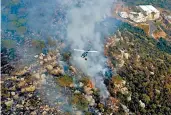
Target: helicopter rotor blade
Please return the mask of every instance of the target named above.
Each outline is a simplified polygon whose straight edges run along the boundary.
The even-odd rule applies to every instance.
[[[78,51],[85,52],[85,50],[75,49],[73,50]]]
[[[87,51],[78,49],[74,49],[75,51],[86,52],[97,53],[99,51]]]

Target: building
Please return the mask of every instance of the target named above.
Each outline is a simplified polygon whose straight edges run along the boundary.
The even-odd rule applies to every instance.
[[[156,8],[151,5],[139,5],[138,7],[142,13],[146,16],[147,20],[155,20],[159,18],[160,16],[160,10],[159,12]]]
[[[139,12],[130,12],[129,15],[130,20],[131,20],[137,23],[144,22],[146,22],[146,18],[141,12],[137,13]]]
[[[128,18],[128,13],[126,12],[121,12],[120,11],[119,16],[125,19]]]
[[[148,20],[155,20],[159,18],[160,16],[160,11],[156,9],[156,8],[151,5],[138,5],[140,6],[136,6],[137,11],[135,12],[128,12],[130,13],[124,12],[119,12],[119,16],[125,19],[128,18],[134,22],[138,23],[145,22]]]

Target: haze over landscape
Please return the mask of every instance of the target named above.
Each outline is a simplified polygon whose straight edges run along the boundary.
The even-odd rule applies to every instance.
[[[129,0],[50,0],[38,0],[34,1],[30,0],[2,0],[1,9],[1,101],[1,112],[3,115],[10,114],[38,115],[36,114],[51,115],[89,115],[142,114],[164,114],[168,115],[171,114],[171,20],[171,11],[169,10],[171,3],[169,0],[163,2],[160,0],[139,0],[135,1]]]

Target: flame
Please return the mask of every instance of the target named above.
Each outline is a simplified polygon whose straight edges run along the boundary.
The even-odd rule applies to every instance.
[[[87,86],[91,88],[94,88],[94,86],[91,80],[89,80]]]

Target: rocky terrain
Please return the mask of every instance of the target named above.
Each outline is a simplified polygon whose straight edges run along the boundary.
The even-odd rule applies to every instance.
[[[87,112],[91,110],[92,113],[98,113],[107,111],[103,109],[104,103],[102,103],[99,96],[98,89],[94,87],[93,83],[86,76],[82,76],[81,79],[76,79],[74,82],[74,77],[78,74],[76,69],[72,66],[69,67],[69,72],[71,76],[66,75],[61,64],[59,60],[60,56],[59,50],[54,52],[50,52],[46,55],[42,53],[33,57],[37,60],[35,63],[20,69],[16,69],[10,74],[2,74],[1,80],[2,94],[1,102],[2,110],[2,114],[20,114],[29,115],[29,114],[33,115],[42,114],[44,115],[53,114],[57,115],[62,114],[69,114],[70,111],[62,109],[66,106],[63,104],[68,104],[73,111],[78,115],[82,114],[82,111]],[[108,101],[108,107],[113,108],[114,104],[118,101],[110,97]],[[59,101],[57,100],[64,96],[65,97],[63,101]],[[97,109],[102,106],[100,111]],[[109,100],[113,100],[112,104]],[[114,111],[118,109],[115,107]]]
[[[62,74],[62,69],[59,69],[59,66],[57,66],[56,57],[54,54],[50,53],[46,56],[41,53],[40,55],[36,56],[38,63],[28,66],[30,67],[25,67],[21,69],[11,73],[11,75],[3,75],[2,73],[1,82],[1,88],[2,88],[1,92],[2,96],[1,98],[2,114],[29,114],[33,115],[42,114],[44,115],[49,114],[60,114],[60,111],[55,108],[56,107],[51,107],[45,103],[43,103],[41,98],[38,94],[38,90],[40,89],[42,84],[46,81],[46,77],[45,73],[48,71],[51,74],[57,75]]]

